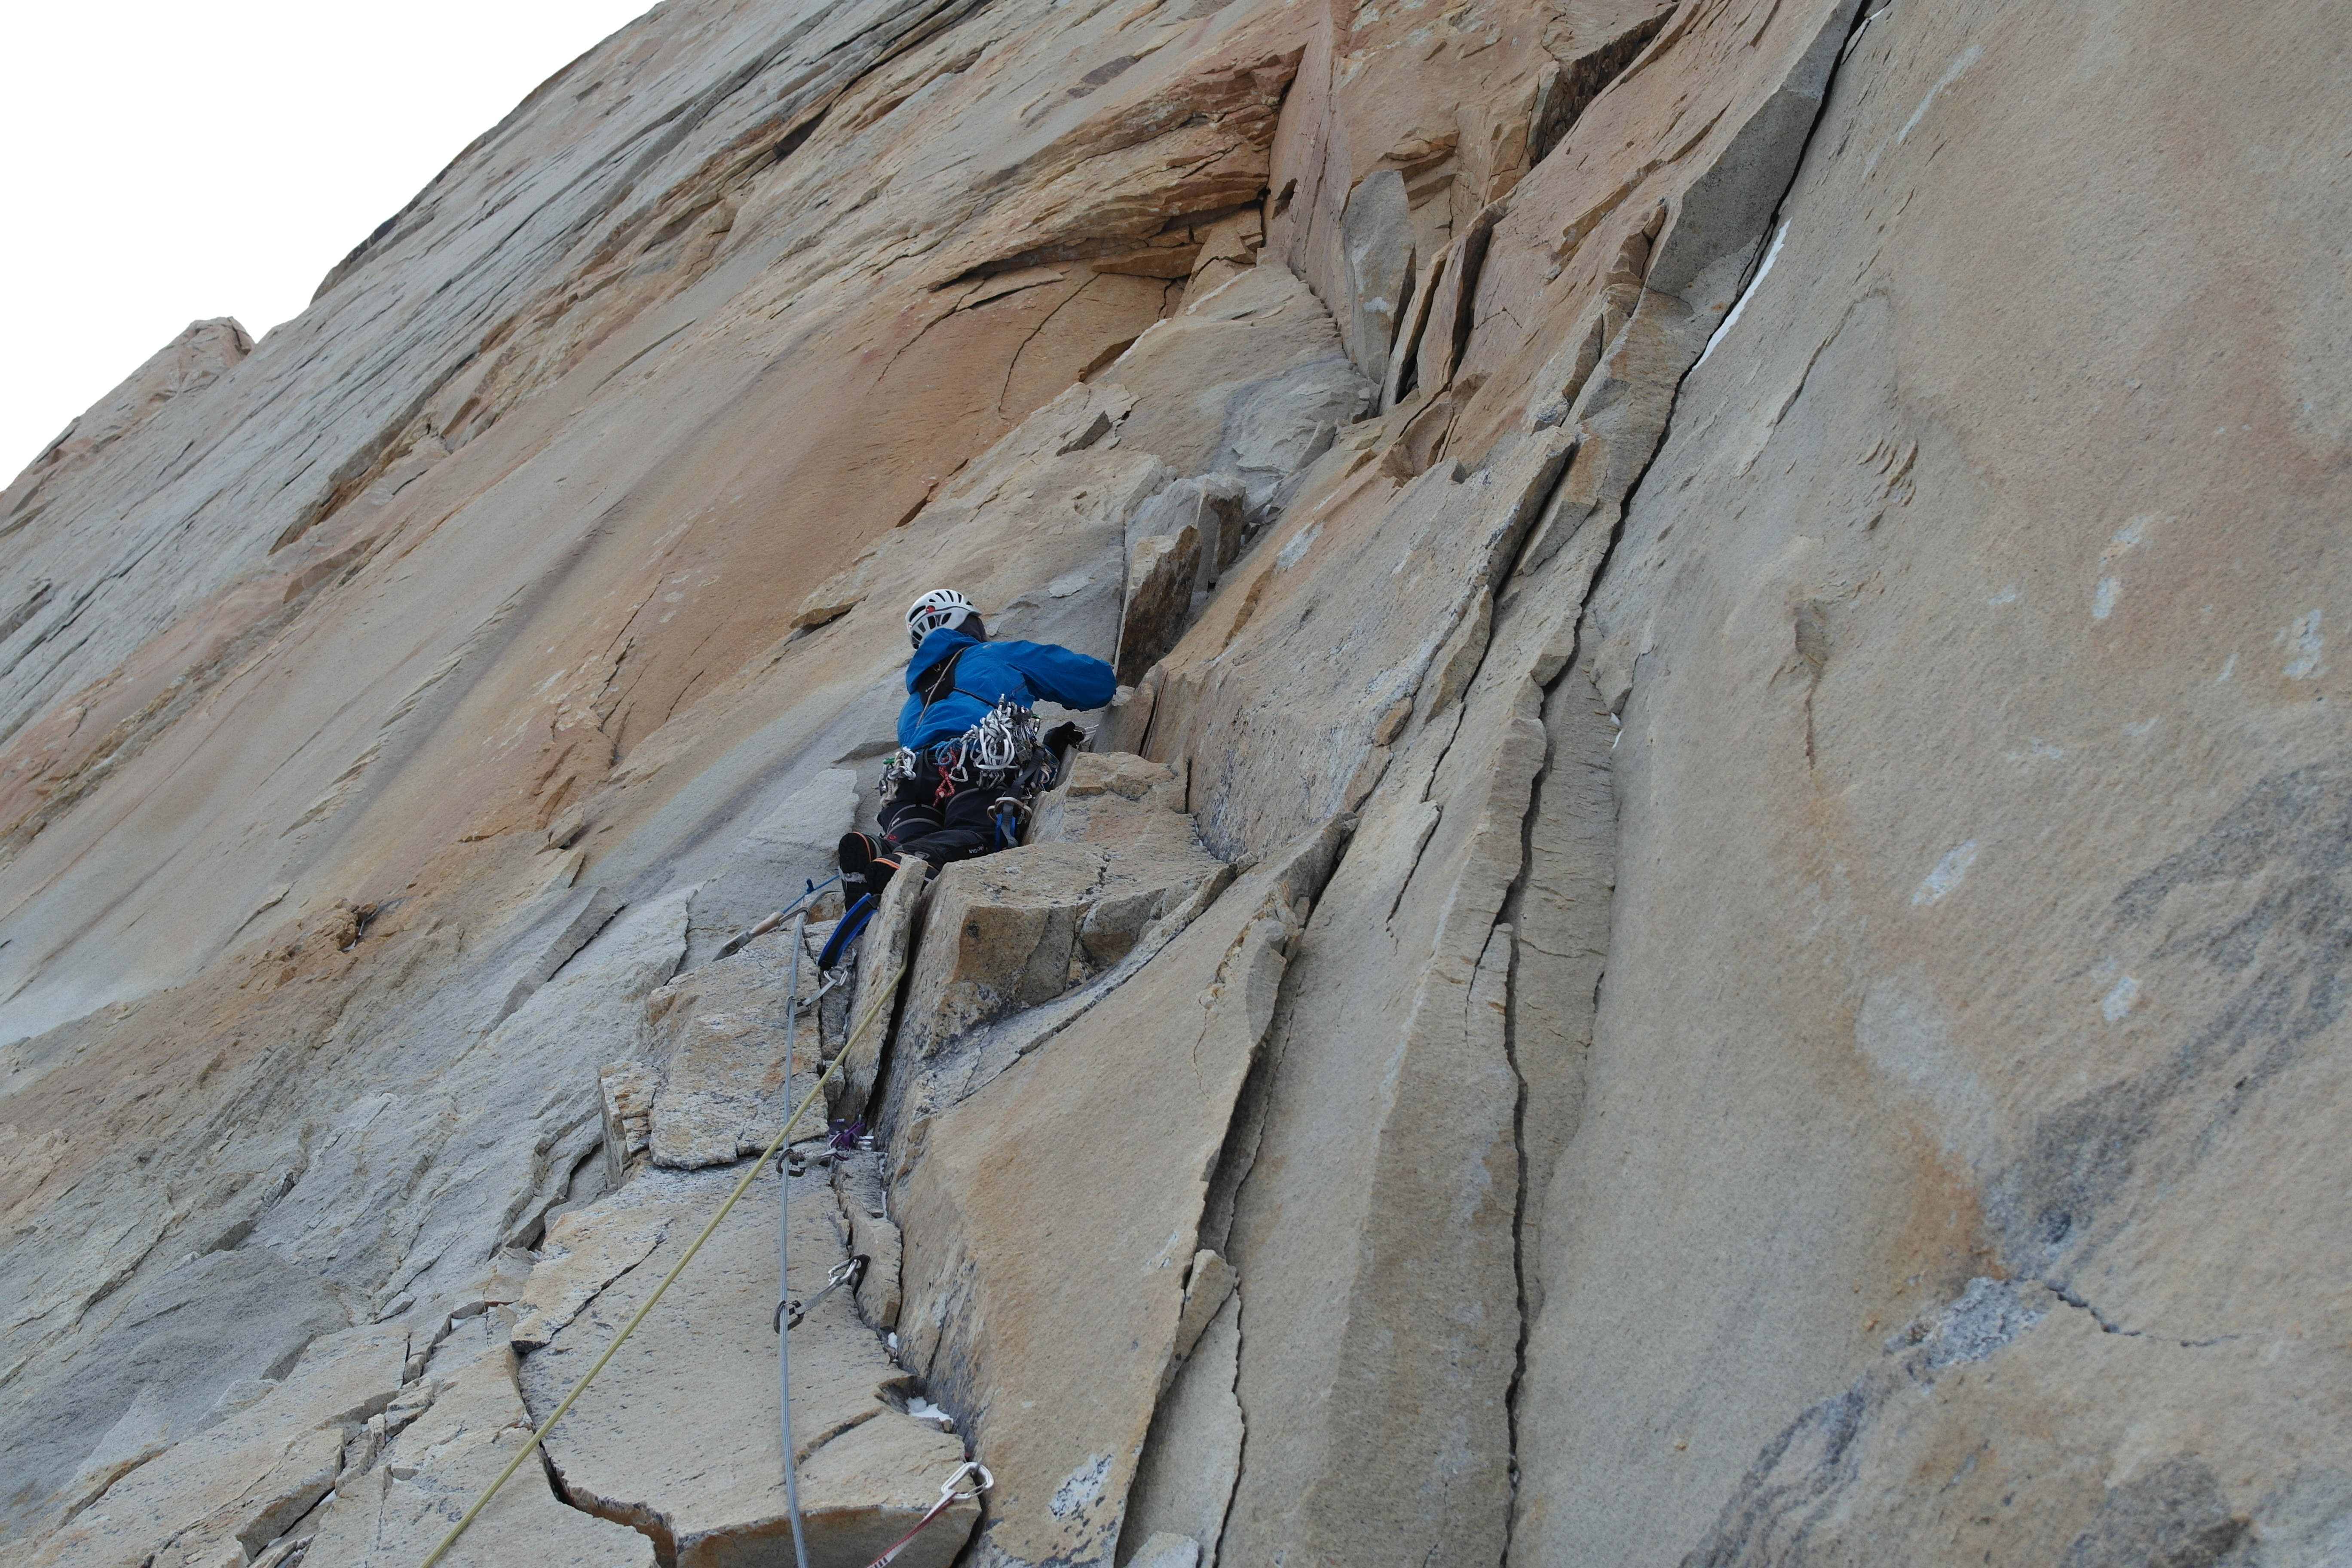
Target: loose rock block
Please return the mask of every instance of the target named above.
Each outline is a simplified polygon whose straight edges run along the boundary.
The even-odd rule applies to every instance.
[[[790,1034],[806,1060],[813,1060],[820,1040],[813,1012],[803,1005],[797,1027],[793,1021],[793,933],[787,930],[756,939],[737,953],[692,972],[656,992],[647,1001],[649,1070],[660,1080],[648,1110],[648,1152],[654,1164],[680,1170],[729,1163],[764,1148],[788,1112],[783,1050]],[[813,999],[822,982],[814,960],[804,953],[798,965],[799,1001]]]
[[[1111,969],[1131,952],[1151,923],[1228,875],[1224,864],[1201,847],[1181,805],[1181,785],[1174,770],[1134,756],[1074,752],[1066,782],[1040,801],[1030,846],[949,867],[937,883],[924,943],[916,960],[893,1055],[891,1079],[877,1124],[886,1138],[897,1137],[910,1106],[924,1100],[923,1079],[944,1052],[991,1024],[1062,996]]]
[[[1126,600],[1116,669],[1119,682],[1130,684],[1177,643],[1188,620],[1202,558],[1201,537],[1198,529],[1187,522],[1171,534],[1145,537],[1135,542],[1129,551]]]

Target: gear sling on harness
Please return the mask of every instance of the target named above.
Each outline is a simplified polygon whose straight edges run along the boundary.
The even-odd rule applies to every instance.
[[[1035,711],[1008,697],[998,700],[984,718],[956,738],[920,748],[900,747],[877,784],[887,816],[882,826],[895,842],[935,865],[1013,847],[1034,795],[1051,784],[1060,758],[1041,734]],[[919,683],[922,704],[916,722],[944,697],[957,691],[956,672],[969,647],[954,651]]]

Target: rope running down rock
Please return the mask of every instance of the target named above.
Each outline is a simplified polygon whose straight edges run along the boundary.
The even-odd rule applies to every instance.
[[[874,999],[844,1046],[761,1156],[748,1164],[745,1173],[706,1226],[595,1362],[420,1564],[418,1568],[434,1568],[526,1458],[538,1450],[548,1432],[565,1415],[715,1231],[770,1160],[775,1158],[797,1123],[896,992],[907,966],[902,961]]]
[[[779,1306],[778,1373],[782,1465],[796,1568],[809,1568],[805,1534],[799,1498],[790,1397],[789,1335],[783,1331]],[[787,1005],[784,1075],[788,1085],[796,1066],[796,1042],[801,965],[805,955],[806,910],[801,909],[792,933],[792,957],[786,988]],[[790,1297],[789,1241],[791,1224],[792,1159],[788,1151],[777,1156],[779,1185],[778,1249],[780,1301]]]

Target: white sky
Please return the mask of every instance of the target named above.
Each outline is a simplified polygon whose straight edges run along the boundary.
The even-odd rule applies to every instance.
[[[0,485],[5,485],[70,421],[195,319],[234,315],[256,337],[300,311],[331,267],[541,82],[648,7],[652,0],[412,0],[392,6],[265,0],[214,0],[208,4],[121,0],[110,5],[18,5],[8,8],[6,86],[0,101],[0,289],[10,316],[0,368]]]

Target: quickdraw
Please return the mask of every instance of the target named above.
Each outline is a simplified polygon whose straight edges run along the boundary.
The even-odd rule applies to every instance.
[[[775,1331],[782,1333],[799,1325],[812,1310],[827,1296],[845,1286],[854,1291],[861,1281],[870,1263],[868,1256],[857,1255],[835,1267],[828,1274],[828,1283],[804,1302],[782,1300],[778,1303],[775,1314]]]
[[[877,782],[877,795],[887,803],[900,784],[919,775],[923,754],[902,745],[885,766]]]
[[[803,1011],[820,1003],[825,994],[846,981],[848,975],[846,970],[835,973],[826,979],[815,993],[806,997],[800,998],[793,1005],[796,1010]]]
[[[940,1499],[907,1534],[870,1564],[868,1568],[885,1568],[898,1559],[910,1542],[925,1529],[957,1501],[973,1500],[993,1486],[992,1474],[977,1460],[970,1460],[961,1466],[942,1487]],[[970,1491],[958,1492],[957,1486],[968,1477],[976,1473],[979,1479]]]

